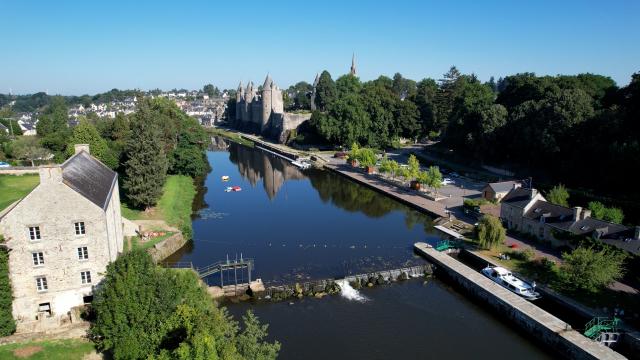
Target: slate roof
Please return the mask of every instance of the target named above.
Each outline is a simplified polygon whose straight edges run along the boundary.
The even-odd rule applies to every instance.
[[[504,196],[501,202],[506,203],[513,206],[523,208],[530,202],[534,194],[532,189],[517,188],[512,190]]]
[[[489,183],[487,186],[491,188],[495,193],[499,193],[508,192],[513,189],[514,185],[519,184],[521,184],[517,181],[502,181],[504,182]]]
[[[62,166],[62,171],[63,183],[71,188],[104,210],[106,209],[117,179],[117,173],[110,169],[99,161],[88,154],[84,151],[82,151],[67,160]]]
[[[544,217],[544,223],[553,224],[554,227],[569,231],[573,223],[573,209],[547,202],[548,201],[537,200],[524,215],[525,218],[540,221],[540,217]]]

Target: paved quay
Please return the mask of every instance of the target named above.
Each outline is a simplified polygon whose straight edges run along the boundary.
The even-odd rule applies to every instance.
[[[626,359],[625,357],[607,347],[594,342],[571,328],[568,324],[533,304],[496,284],[481,274],[442,252],[438,252],[426,243],[419,242],[413,245],[417,252],[436,265],[439,270],[444,272],[457,283],[466,289],[476,298],[484,302],[538,341],[545,344],[564,356],[573,359],[598,359],[609,360]]]
[[[429,213],[438,217],[446,217],[447,213],[444,205],[416,194],[411,190],[405,190],[375,177],[365,174],[361,171],[354,168],[346,164],[341,164],[329,163],[324,165],[327,169],[389,196],[411,207],[420,211]]]

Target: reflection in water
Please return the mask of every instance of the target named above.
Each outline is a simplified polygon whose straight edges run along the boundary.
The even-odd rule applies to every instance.
[[[230,160],[238,166],[239,172],[243,178],[247,179],[254,188],[259,180],[263,179],[263,186],[270,200],[275,197],[286,180],[299,180],[305,178],[304,174],[297,168],[288,164],[288,162],[278,157],[258,150],[252,149],[231,142],[230,147]]]

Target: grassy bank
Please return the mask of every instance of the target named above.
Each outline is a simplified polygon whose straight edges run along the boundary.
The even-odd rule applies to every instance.
[[[27,175],[0,175],[0,211],[1,211],[14,202],[25,196],[39,184],[39,175],[25,174]]]
[[[122,215],[131,220],[163,220],[170,225],[176,227],[182,231],[184,236],[189,239],[192,233],[191,224],[192,203],[196,193],[195,185],[191,177],[180,175],[170,175],[167,179],[163,188],[163,193],[156,207],[151,211],[146,212],[129,208],[124,204],[122,204]]]
[[[206,130],[208,130],[212,135],[219,136],[223,137],[232,141],[246,146],[253,147],[254,143],[253,142],[243,138],[237,133],[220,128],[210,128]]]
[[[93,343],[85,340],[75,339],[67,340],[53,340],[49,341],[21,343],[4,345],[0,346],[0,359],[4,359],[9,360],[13,359],[52,360],[79,360],[83,359],[85,355],[93,351],[94,347]]]

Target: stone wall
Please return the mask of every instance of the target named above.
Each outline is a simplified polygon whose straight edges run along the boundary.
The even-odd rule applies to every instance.
[[[36,167],[13,167],[9,168],[6,168],[0,169],[0,175],[15,175],[34,174],[38,174],[39,172],[38,168]]]
[[[184,237],[181,232],[177,232],[177,233],[160,242],[156,244],[152,247],[147,250],[148,252],[156,263],[160,262],[168,257],[174,253],[185,245],[187,241]]]
[[[437,274],[447,277],[463,289],[472,297],[493,309],[497,315],[513,324],[528,334],[532,340],[546,345],[563,357],[573,359],[587,359],[591,360],[600,359],[622,359],[626,358],[611,349],[592,341],[573,329],[566,323],[524,299],[503,288],[481,274],[449,256],[434,249],[425,243],[415,243],[415,250],[437,266]]]

